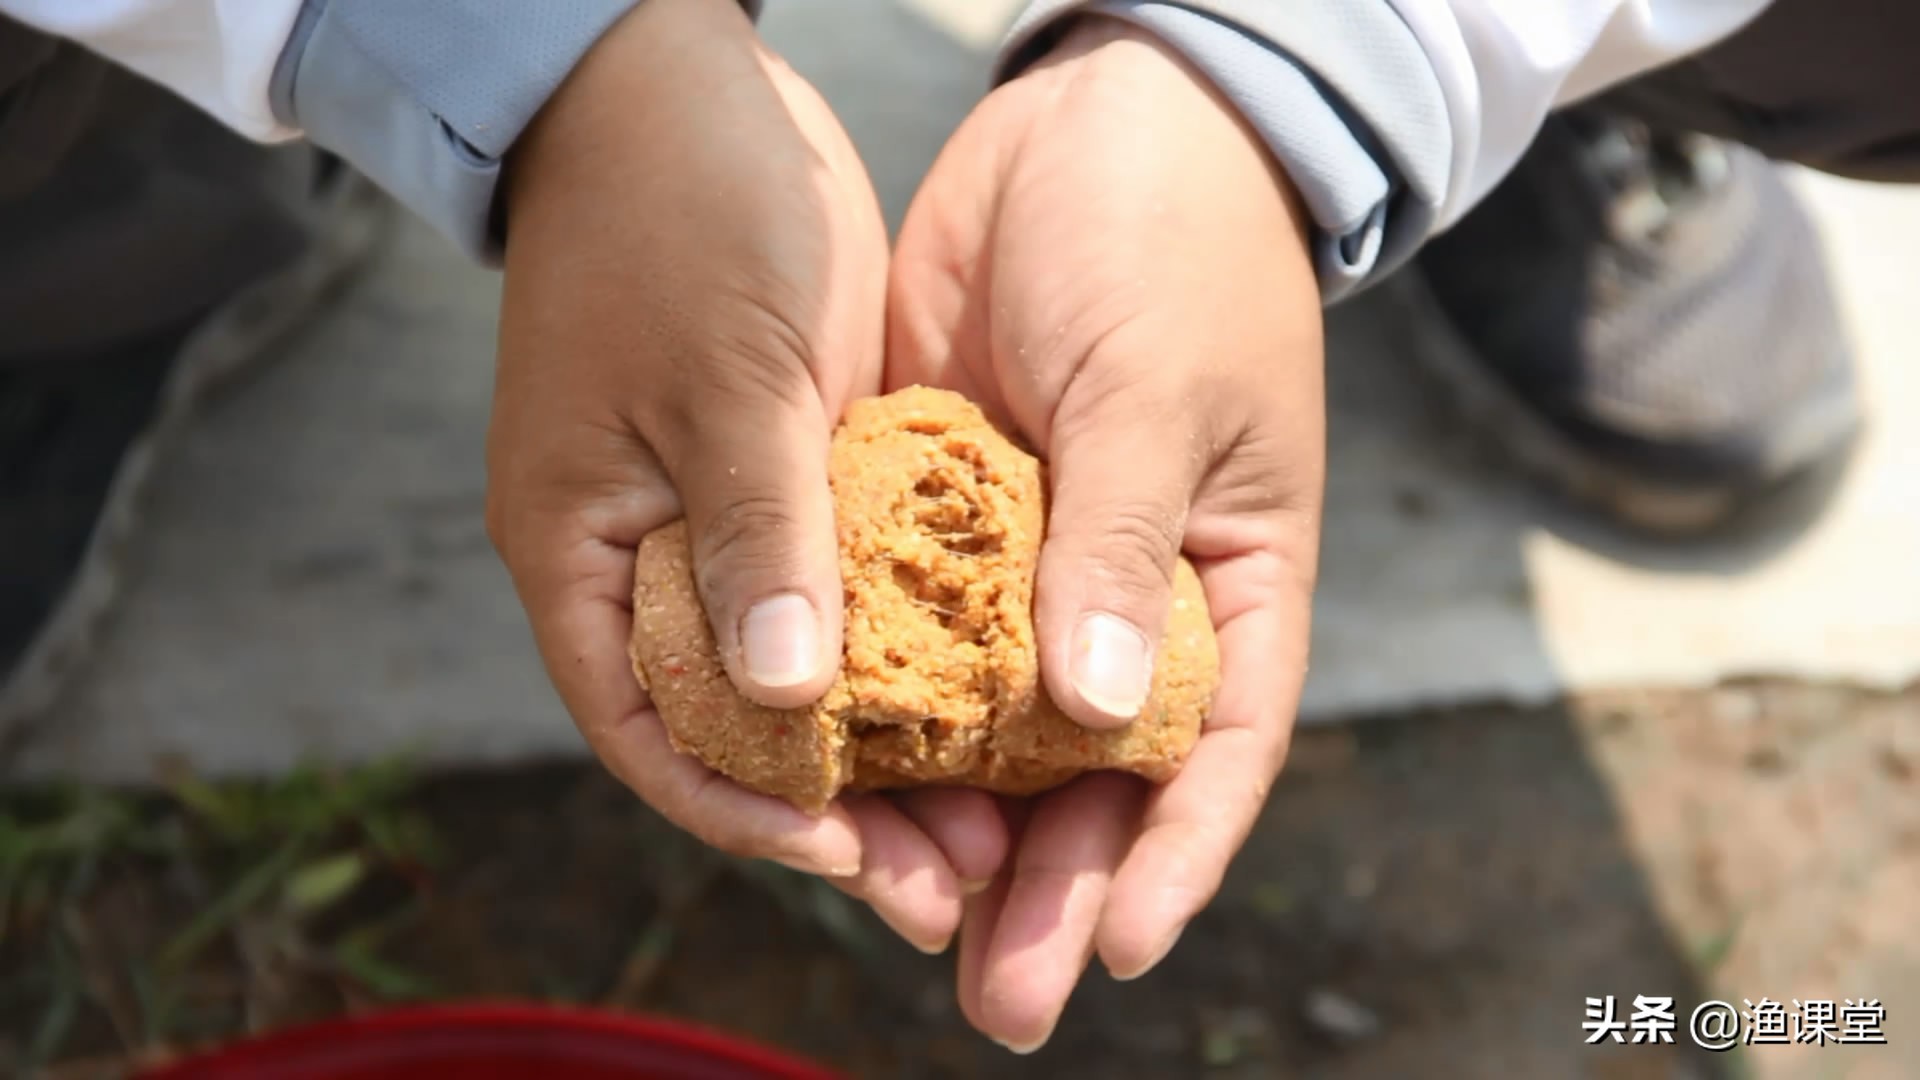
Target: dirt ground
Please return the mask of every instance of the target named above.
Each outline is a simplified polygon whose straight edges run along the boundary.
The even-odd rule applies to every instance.
[[[717,860],[692,849],[590,766],[562,764],[432,778],[396,798],[394,814],[366,832],[398,856],[376,873],[346,874],[339,857],[308,865],[267,904],[232,905],[226,920],[163,840],[105,858],[59,895],[0,913],[0,1075],[23,1069],[32,1052],[62,1063],[50,1076],[114,1075],[137,1057],[392,999],[513,996],[661,1011],[751,1035],[867,1077],[1273,1077],[1864,1078],[1920,1076],[1920,890],[1920,694],[1884,696],[1820,687],[1751,683],[1700,693],[1607,694],[1540,710],[1468,709],[1303,733],[1258,833],[1217,901],[1157,973],[1128,985],[1091,974],[1047,1049],[1016,1059],[968,1031],[952,1002],[950,959],[922,957],[833,894],[783,871]],[[1877,998],[1887,1046],[1751,1046],[1716,1055],[1690,1048],[1684,1021],[1696,1003]],[[1675,1046],[1588,1047],[1581,1026],[1587,997],[1669,996],[1683,1024]],[[0,796],[16,834],[48,805],[45,792]],[[394,837],[412,827],[438,838],[417,863]],[[164,1023],[155,1020],[156,970],[170,972]],[[313,909],[297,926],[262,913]],[[147,799],[137,813],[164,816],[166,801]]]

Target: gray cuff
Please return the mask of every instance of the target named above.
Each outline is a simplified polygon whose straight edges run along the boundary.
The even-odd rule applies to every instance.
[[[1073,14],[1097,13],[1123,18],[1152,32],[1190,59],[1246,117],[1296,185],[1317,227],[1315,258],[1325,301],[1344,299],[1402,264],[1430,234],[1446,195],[1452,145],[1440,84],[1413,34],[1386,0],[1297,0],[1281,6],[1266,0],[1041,0],[1017,23],[1002,55],[1000,76],[1009,77],[1044,53]]]
[[[358,168],[472,256],[490,264],[499,262],[502,240],[494,198],[503,159],[525,127],[598,38],[641,0],[305,0],[293,33],[277,65],[271,90],[275,116]]]

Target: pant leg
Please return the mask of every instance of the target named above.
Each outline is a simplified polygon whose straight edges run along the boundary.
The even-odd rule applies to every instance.
[[[1664,129],[1697,131],[1745,143],[1770,156],[1861,179],[1920,183],[1920,41],[1920,3],[1915,0],[1777,0],[1748,26],[1710,50],[1647,75],[1606,95],[1603,103]]]
[[[76,46],[55,40],[0,16],[0,201],[11,199],[42,184],[88,124],[106,69],[105,62]]]
[[[293,260],[307,240],[297,213],[312,184],[313,153],[302,146],[266,148],[247,143],[169,92],[68,43],[57,41],[0,16],[0,364],[82,354],[174,326],[218,304],[247,283]]]

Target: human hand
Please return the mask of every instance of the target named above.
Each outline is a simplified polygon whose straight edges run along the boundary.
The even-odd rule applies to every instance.
[[[1156,790],[1120,774],[1093,774],[1014,809],[1019,836],[1007,871],[967,905],[959,952],[959,1002],[974,1025],[1014,1049],[1043,1044],[1094,952],[1116,978],[1135,978],[1157,963],[1212,895],[1259,813],[1283,758],[1305,670],[1325,458],[1321,310],[1298,199],[1261,144],[1205,80],[1149,35],[1111,19],[1081,21],[1041,64],[992,93],[954,135],[918,193],[896,248],[890,284],[887,387],[923,382],[958,389],[1028,438],[1050,463],[1051,512],[1036,585],[1035,618],[1043,671],[1051,696],[1083,725],[1123,725],[1142,705],[1166,615],[1175,560],[1183,548],[1199,569],[1218,634],[1223,680],[1201,739],[1177,779]]]
[[[829,876],[923,948],[943,947],[960,921],[963,879],[989,878],[1004,855],[1004,825],[988,803],[931,793],[903,798],[847,797],[818,819],[736,785],[674,750],[628,662],[635,547],[644,535],[684,514],[689,523],[698,586],[731,678],[747,697],[778,707],[814,701],[837,673],[843,604],[827,472],[830,428],[850,400],[879,390],[888,243],[869,181],[849,141],[819,95],[759,43],[735,0],[649,0],[607,32],[514,148],[506,193],[509,225],[494,412],[488,443],[488,526],[526,608],[545,667],[591,748],[617,777],[672,821],[720,849]]]

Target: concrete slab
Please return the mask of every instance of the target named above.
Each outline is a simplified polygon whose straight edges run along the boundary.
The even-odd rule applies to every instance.
[[[429,761],[485,762],[581,751],[535,660],[518,606],[481,530],[481,445],[488,407],[496,282],[414,226],[339,311],[292,346],[286,359],[216,407],[159,483],[151,535],[95,670],[9,768],[14,773],[144,778],[159,757],[179,754],[214,772],[277,769],[300,757],[357,758],[415,745]],[[1426,338],[1376,297],[1336,312],[1332,335],[1333,466],[1308,712],[1314,720],[1466,699],[1540,699],[1571,687],[1706,682],[1724,675],[1771,672],[1885,685],[1909,681],[1920,666],[1920,579],[1906,565],[1919,546],[1920,373],[1908,363],[1920,259],[1920,194],[1810,180],[1876,396],[1876,429],[1824,517],[1805,525],[1785,519],[1749,538],[1680,554],[1608,539],[1486,462],[1407,358]],[[986,33],[950,0],[787,0],[770,11],[766,31],[835,103],[868,157],[890,218],[897,222],[920,172],[984,85]]]
[[[1307,707],[1310,719],[1469,699],[1541,700],[1575,687],[1710,684],[1727,676],[1770,674],[1897,688],[1920,676],[1920,580],[1907,567],[1920,544],[1920,500],[1914,496],[1920,444],[1912,419],[1920,408],[1920,371],[1914,367],[1914,293],[1920,274],[1920,190],[1864,185],[1804,174],[1797,178],[1820,221],[1871,397],[1872,427],[1849,471],[1823,492],[1824,504],[1780,507],[1771,518],[1720,542],[1679,548],[1619,537],[1527,489],[1504,469],[1489,466],[1425,380],[1402,371],[1400,360],[1431,344],[1422,328],[1370,304],[1336,313],[1330,369],[1333,426],[1323,575]]]

